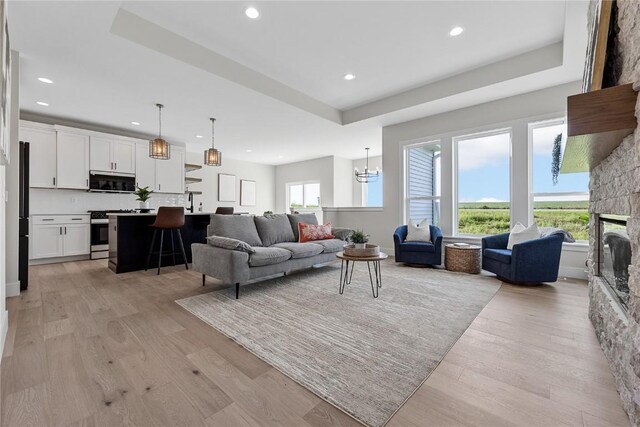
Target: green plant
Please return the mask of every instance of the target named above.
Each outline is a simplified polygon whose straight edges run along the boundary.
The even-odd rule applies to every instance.
[[[145,202],[149,200],[153,191],[149,190],[147,185],[147,187],[142,188],[138,187],[134,193],[137,197],[137,201]]]
[[[362,244],[367,243],[369,239],[369,235],[364,233],[364,231],[360,230],[356,230],[351,233],[350,240],[353,243]]]
[[[552,179],[553,185],[557,185],[558,181],[558,176],[560,171],[561,163],[561,146],[562,134],[558,134],[555,138],[552,153]]]

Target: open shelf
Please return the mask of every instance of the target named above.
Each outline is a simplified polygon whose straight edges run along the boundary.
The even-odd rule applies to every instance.
[[[609,155],[622,141],[625,137],[633,132],[638,125],[635,113],[637,94],[630,84],[584,93],[568,97],[567,104],[567,140],[562,160],[561,173],[569,173],[590,171]]]
[[[187,184],[198,183],[202,182],[202,180],[201,178],[189,177],[185,177],[185,183]]]
[[[185,191],[185,194],[193,193],[191,194],[195,195],[201,195],[203,194],[202,191],[187,191],[189,190]]]
[[[202,165],[185,163],[185,172],[187,173],[193,171],[198,170],[202,168]]]

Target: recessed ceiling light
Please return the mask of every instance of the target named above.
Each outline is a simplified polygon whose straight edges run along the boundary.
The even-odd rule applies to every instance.
[[[250,18],[251,19],[255,19],[259,18],[260,14],[260,12],[254,7],[248,7],[245,11],[246,16]]]
[[[251,149],[247,149],[246,151],[247,153],[251,153],[253,151]]]
[[[353,80],[355,77],[355,75],[351,73],[347,73],[346,75],[345,73],[344,79],[350,81],[348,80]]]
[[[40,101],[35,102],[39,105],[44,106],[49,106],[49,104],[45,102],[41,101]]]
[[[201,135],[197,135],[194,137],[201,139],[199,138],[203,138],[203,136]]]
[[[131,124],[137,126],[141,125],[140,124],[140,122],[134,121],[132,121]]]
[[[450,30],[449,35],[454,37],[459,35],[463,33],[464,29],[462,27],[458,26],[454,27]]]
[[[54,82],[51,79],[43,77],[39,77],[38,80],[41,82],[49,84],[51,84]]]

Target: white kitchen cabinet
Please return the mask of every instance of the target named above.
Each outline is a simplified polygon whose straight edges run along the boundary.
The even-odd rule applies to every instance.
[[[58,224],[34,224],[32,230],[31,242],[32,250],[32,259],[54,258],[63,256],[63,241],[62,226]]]
[[[147,187],[157,193],[167,193],[180,194],[184,193],[184,177],[185,151],[181,148],[171,147],[171,157],[167,160],[159,160],[148,157],[148,145],[145,143],[139,143],[136,148],[136,185],[140,187]]]
[[[184,173],[185,155],[184,151],[176,149],[172,146],[170,159],[166,160],[156,160],[156,180],[157,192],[162,193],[170,193],[179,194],[184,193]]]
[[[89,215],[81,214],[76,215],[32,215],[31,223],[30,259],[42,259],[84,255],[90,255],[90,222]]]
[[[52,128],[34,128],[21,126],[19,132],[19,137],[20,141],[29,142],[30,146],[30,154],[29,183],[30,187],[49,188],[56,188],[56,131]]]
[[[151,191],[156,191],[156,160],[148,156],[148,145],[144,143],[140,143],[136,145],[136,154],[135,158],[136,168],[136,186],[143,188],[148,187]]]
[[[136,144],[129,141],[116,141],[112,146],[112,150],[111,155],[114,163],[115,171],[119,173],[135,174],[135,162],[136,154],[135,150]]]
[[[57,166],[57,176],[56,187],[68,189],[89,189],[89,136],[61,131],[57,131],[57,148],[56,152]]]
[[[116,137],[112,138],[92,136],[90,144],[90,170],[98,172],[135,174],[135,161],[136,156],[135,147],[135,143],[119,139]]]
[[[90,253],[90,224],[65,224],[63,227],[63,256],[85,255]]]
[[[113,166],[111,158],[111,150],[112,140],[105,138],[92,136],[90,139],[90,170],[95,171],[104,171],[113,172]]]

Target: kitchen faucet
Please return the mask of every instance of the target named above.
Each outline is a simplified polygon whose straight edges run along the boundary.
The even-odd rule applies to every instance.
[[[194,196],[193,192],[189,192],[188,195],[188,200],[190,203],[190,207],[186,209],[191,213],[195,212],[194,211]]]

